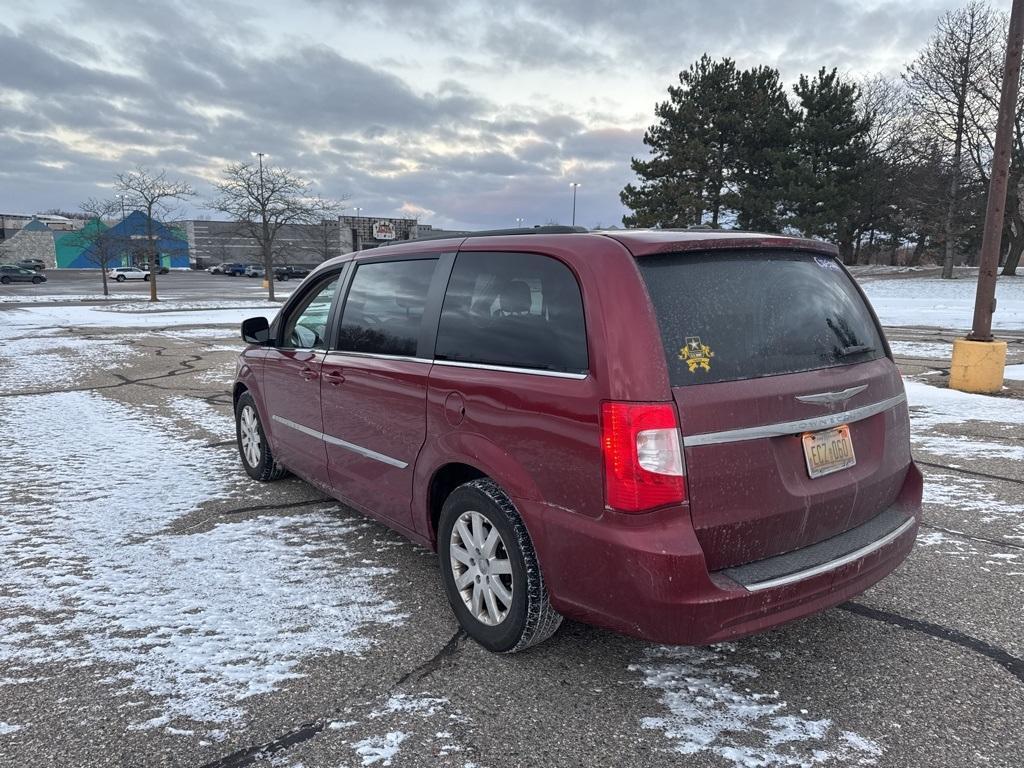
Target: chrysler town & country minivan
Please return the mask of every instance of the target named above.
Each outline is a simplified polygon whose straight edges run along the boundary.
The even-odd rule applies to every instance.
[[[245,322],[234,398],[239,449],[246,472],[264,482],[290,472],[438,553],[442,583],[459,622],[484,648],[507,653],[549,638],[564,616],[666,644],[706,644],[759,632],[848,600],[892,572],[911,551],[920,516],[922,478],[911,457],[907,405],[902,381],[874,312],[830,245],[812,240],[737,232],[644,230],[587,233],[567,227],[412,242],[340,256],[321,265],[293,293],[272,323],[257,317]]]

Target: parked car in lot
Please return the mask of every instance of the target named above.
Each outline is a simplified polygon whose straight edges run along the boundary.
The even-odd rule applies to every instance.
[[[123,282],[127,280],[137,279],[149,281],[149,271],[136,267],[119,267],[108,270],[107,277],[118,282]]]
[[[39,284],[48,280],[45,276],[32,269],[28,269],[17,265],[4,264],[6,265],[0,265],[0,283],[5,284],[9,284],[15,282],[22,282]]]
[[[233,391],[238,443],[244,469],[256,480],[273,480],[290,471],[437,552],[444,589],[460,623],[480,644],[493,651],[517,651],[547,638],[568,617],[662,643],[709,644],[758,632],[847,601],[895,570],[912,548],[920,517],[922,478],[911,457],[906,396],[882,329],[858,286],[826,243],[780,236],[708,231],[577,232],[566,227],[409,242],[326,261],[291,295],[273,322],[254,317],[241,325],[246,342]]]
[[[222,266],[224,267],[222,273],[229,276],[241,276],[245,274],[247,269],[250,265],[239,263],[231,263]]]
[[[259,265],[248,265],[244,272],[245,276],[252,278],[261,278],[265,276],[265,270],[263,266]]]
[[[156,270],[157,275],[169,274],[170,268],[164,265],[159,265]],[[141,265],[139,268],[145,271],[149,271],[148,265]]]
[[[278,265],[274,267],[275,278],[279,280],[296,279],[304,278],[310,274],[310,269],[293,265]]]
[[[24,259],[17,262],[15,266],[39,272],[45,270],[46,264],[42,259]]]

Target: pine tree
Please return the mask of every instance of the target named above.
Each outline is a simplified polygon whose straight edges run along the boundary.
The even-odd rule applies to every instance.
[[[859,188],[870,156],[867,137],[871,127],[871,117],[858,111],[859,90],[856,85],[842,80],[835,69],[828,71],[823,67],[812,80],[803,74],[793,89],[799,101],[799,114],[795,134],[796,166],[791,190],[792,204],[791,224],[807,236],[824,238],[836,242],[846,263],[852,263],[859,202]]]
[[[620,194],[622,202],[635,213],[622,219],[627,226],[649,226],[680,227],[704,223],[706,216],[711,226],[717,226],[723,213],[733,201],[729,191],[741,129],[739,79],[734,62],[729,59],[714,61],[706,54],[679,75],[680,86],[669,86],[669,100],[658,105],[654,113],[660,122],[649,128],[643,142],[651,148],[651,160],[632,159],[632,168],[642,180],[639,188],[630,183]]]
[[[742,114],[742,128],[734,177],[736,184],[735,206],[738,228],[765,231],[779,231],[784,216],[782,187],[792,165],[791,152],[795,114],[789,102],[778,71],[770,67],[762,66],[740,72],[739,83]]]
[[[700,224],[721,225],[725,217],[734,217],[740,226],[767,229],[778,229],[781,197],[780,169],[785,165],[794,117],[777,71],[766,66],[740,72],[730,58],[715,62],[706,54],[679,75],[680,86],[669,86],[669,100],[655,107],[660,122],[648,129],[643,141],[652,149],[650,160],[632,159],[632,167],[642,181],[639,186],[627,185],[619,197],[634,213],[622,219],[627,226],[653,226],[676,227]]]

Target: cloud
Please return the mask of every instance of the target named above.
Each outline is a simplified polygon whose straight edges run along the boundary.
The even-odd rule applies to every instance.
[[[617,224],[623,213],[617,193],[630,180],[629,157],[643,154],[642,131],[653,119],[650,110],[677,72],[703,52],[781,67],[786,80],[824,65],[866,71],[877,64],[893,66],[910,57],[947,3],[837,0],[754,0],[740,4],[652,0],[627,5],[618,0],[524,0],[496,7],[481,0],[299,0],[288,7],[243,5],[233,0],[171,0],[158,4],[105,0],[61,8],[49,19],[43,6],[29,15],[6,14],[0,35],[0,211],[73,208],[84,198],[109,194],[113,175],[139,162],[191,181],[207,198],[220,167],[258,150],[314,179],[320,191],[378,216],[420,210],[439,226],[468,227],[509,226],[521,215],[529,224],[570,219],[569,179],[579,180],[579,222]]]

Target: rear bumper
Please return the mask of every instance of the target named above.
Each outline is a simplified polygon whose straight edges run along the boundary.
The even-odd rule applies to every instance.
[[[754,634],[837,605],[865,591],[894,570],[911,552],[920,522],[921,474],[912,463],[896,504],[885,512],[896,524],[882,529],[878,538],[835,548],[835,557],[824,560],[809,547],[784,562],[763,561],[744,574],[738,569],[710,573],[685,508],[672,508],[641,516],[607,515],[600,519],[587,518],[533,502],[516,501],[531,531],[554,607],[571,618],[656,642],[672,644],[701,645]]]

